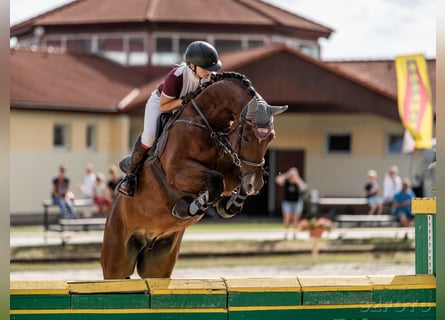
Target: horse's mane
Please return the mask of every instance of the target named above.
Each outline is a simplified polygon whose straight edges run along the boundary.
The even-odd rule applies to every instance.
[[[212,74],[210,80],[204,83],[195,90],[196,91],[191,92],[184,97],[182,97],[183,101],[183,105],[186,105],[192,99],[199,95],[203,91],[209,86],[213,84],[222,80],[238,80],[246,89],[250,96],[254,97],[257,94],[256,91],[252,85],[250,80],[244,75],[236,72],[221,72],[223,73]]]

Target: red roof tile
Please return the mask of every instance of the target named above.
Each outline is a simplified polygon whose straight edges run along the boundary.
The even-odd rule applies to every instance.
[[[105,112],[116,112],[118,104],[127,94],[142,83],[142,78],[130,72],[124,68],[100,57],[59,53],[49,53],[45,51],[32,51],[28,49],[10,49],[11,88],[10,93],[12,107],[19,107],[70,110],[79,110]]]
[[[78,0],[11,27],[11,35],[23,27],[31,25],[66,25],[128,22],[133,23],[141,22],[166,23],[203,23],[219,25],[229,24],[250,25],[272,27],[284,27],[288,29],[301,29],[320,33],[320,36],[329,37],[331,29],[289,12],[258,0],[189,0],[185,1],[171,0],[106,0]]]
[[[366,60],[364,61],[336,61],[326,62],[326,64],[353,76],[370,85],[382,91],[387,93],[397,99],[397,81],[394,60]],[[432,95],[433,106],[435,106],[436,96],[436,92],[435,88],[436,84],[436,60],[427,59],[427,65]]]

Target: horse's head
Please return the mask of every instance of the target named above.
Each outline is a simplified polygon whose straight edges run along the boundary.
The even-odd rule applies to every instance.
[[[240,130],[238,134],[238,151],[240,163],[241,175],[241,189],[248,195],[252,195],[258,193],[263,186],[264,182],[263,177],[264,171],[263,167],[265,162],[264,157],[269,143],[275,136],[273,121],[273,115],[279,114],[287,110],[288,106],[271,106],[264,99],[254,96],[247,104],[244,108],[240,124]]]

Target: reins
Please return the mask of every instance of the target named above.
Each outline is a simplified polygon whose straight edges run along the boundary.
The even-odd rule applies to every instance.
[[[264,157],[261,162],[258,163],[243,159],[240,157],[241,141],[243,126],[245,122],[246,107],[244,107],[242,114],[241,113],[239,124],[238,123],[239,130],[237,142],[237,152],[233,151],[233,150],[227,137],[236,130],[234,126],[228,133],[218,132],[214,130],[210,124],[202,111],[196,103],[192,97],[191,101],[192,105],[196,111],[203,120],[205,125],[191,121],[186,121],[186,123],[198,126],[202,128],[205,128],[210,131],[210,136],[215,142],[217,146],[222,148],[224,154],[228,155],[232,160],[233,164],[239,167],[243,164],[254,167],[263,167],[265,163]]]

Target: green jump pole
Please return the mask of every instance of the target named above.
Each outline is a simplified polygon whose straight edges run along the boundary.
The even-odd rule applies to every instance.
[[[412,201],[412,212],[415,216],[415,256],[416,266],[415,264],[416,274],[427,274],[436,275],[436,261],[435,257],[436,243],[436,198],[414,198]]]

